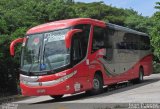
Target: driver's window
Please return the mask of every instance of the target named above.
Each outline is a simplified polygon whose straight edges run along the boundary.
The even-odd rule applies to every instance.
[[[84,49],[83,51],[84,47],[83,46],[81,33],[75,33],[77,34],[73,35],[72,42],[72,59],[73,65],[74,65],[81,61],[84,57],[84,51],[83,53]]]
[[[87,54],[88,43],[90,31],[90,25],[86,24],[82,24],[74,26],[74,29],[80,29],[83,31],[78,33],[77,33],[73,35],[72,40],[72,61],[74,66],[76,64],[85,58]]]
[[[77,38],[73,40],[73,46],[74,44],[73,49],[73,60],[79,60],[83,57],[82,56],[81,44],[80,39],[79,41],[78,38]]]

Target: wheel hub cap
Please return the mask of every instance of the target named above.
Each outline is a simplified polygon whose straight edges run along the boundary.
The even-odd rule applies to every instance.
[[[96,79],[93,80],[94,89],[99,89],[99,85],[100,85],[99,81]]]

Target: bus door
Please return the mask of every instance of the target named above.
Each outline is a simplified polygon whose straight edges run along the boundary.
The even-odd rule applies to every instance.
[[[89,36],[87,37],[84,30],[82,30],[82,32],[77,33],[72,36],[71,49],[71,55],[72,65],[75,72],[77,72],[76,75],[75,79],[74,80],[74,88],[75,92],[82,91],[87,89],[91,87],[91,84],[89,80],[89,63],[88,65],[86,61],[87,59],[87,52],[88,42]]]

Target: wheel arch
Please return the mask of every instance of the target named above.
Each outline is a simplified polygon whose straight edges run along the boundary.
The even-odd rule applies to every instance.
[[[139,70],[140,72],[142,69],[143,72],[142,72],[144,76],[144,68],[143,65],[140,65]]]
[[[94,75],[98,75],[102,78],[103,84],[104,86],[104,79],[102,71],[98,70],[96,71],[95,71]]]

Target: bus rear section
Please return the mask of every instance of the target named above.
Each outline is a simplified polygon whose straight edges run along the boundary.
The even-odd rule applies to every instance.
[[[104,84],[111,85],[109,84],[114,84],[119,82],[132,80],[136,82],[140,82],[143,81],[143,76],[148,76],[153,72],[152,59],[153,58],[150,45],[150,40],[148,35],[144,33],[120,26],[108,23],[106,23],[106,27],[105,28],[97,27],[99,26],[94,26],[93,38],[93,42],[92,53],[95,54],[101,50],[102,50],[101,55],[103,54],[103,56],[96,59],[97,63],[100,63],[104,70],[104,75],[108,75],[104,79]]]
[[[143,81],[143,76],[147,76],[151,74],[152,70],[152,54],[150,50],[150,43],[149,38],[146,34],[126,28],[111,24],[106,23],[101,21],[87,18],[79,18],[75,19],[71,19],[53,22],[41,25],[28,30],[24,38],[18,39],[12,42],[10,47],[11,55],[14,55],[14,46],[21,41],[22,45],[21,63],[20,74],[20,84],[23,95],[28,96],[34,96],[49,95],[55,98],[61,98],[65,94],[71,94],[80,92],[84,91],[96,94],[101,92],[104,85],[109,85],[124,81],[132,80],[139,81]]]

